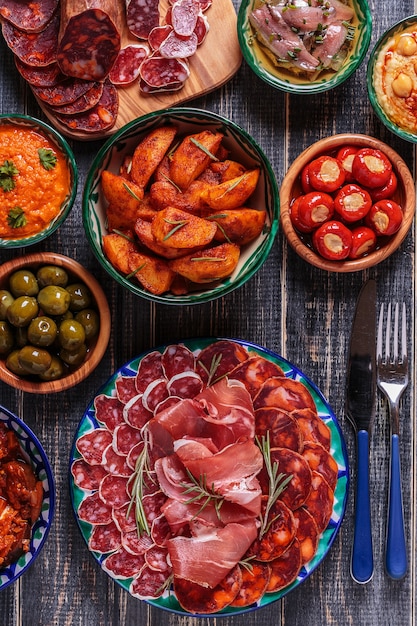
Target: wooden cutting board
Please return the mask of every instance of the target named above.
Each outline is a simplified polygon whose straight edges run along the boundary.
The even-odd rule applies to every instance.
[[[119,97],[119,110],[116,123],[110,130],[100,133],[87,133],[75,132],[62,125],[45,106],[42,102],[38,100],[39,105],[53,126],[65,136],[83,141],[96,140],[110,136],[127,123],[143,115],[157,110],[164,109],[186,102],[216,89],[230,80],[239,68],[242,60],[237,34],[237,15],[231,0],[213,0],[213,4],[205,13],[209,23],[209,31],[204,41],[199,47],[195,55],[189,59],[190,75],[182,89],[176,92],[162,92],[158,94],[146,95],[141,93],[137,82],[127,87],[118,89]],[[139,43],[139,40],[131,36],[125,27],[122,40],[122,46],[131,43]],[[166,14],[162,4],[161,15]]]

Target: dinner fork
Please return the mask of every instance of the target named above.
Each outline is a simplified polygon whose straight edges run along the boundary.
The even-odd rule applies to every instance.
[[[399,303],[395,304],[394,310],[393,329],[392,334],[392,306],[390,302],[387,307],[386,320],[384,303],[381,305],[378,325],[377,344],[377,385],[387,398],[389,406],[391,430],[391,443],[388,516],[386,543],[385,565],[388,575],[394,579],[400,579],[405,575],[407,568],[407,560],[402,497],[399,443],[399,405],[401,396],[408,384],[407,334],[406,329],[406,308],[403,302],[401,320],[401,344],[399,352]],[[383,349],[385,333],[385,351]],[[384,319],[386,323],[384,334]]]

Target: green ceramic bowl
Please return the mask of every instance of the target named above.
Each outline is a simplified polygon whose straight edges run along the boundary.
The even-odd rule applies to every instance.
[[[320,75],[317,79],[312,81],[300,78],[280,68],[275,67],[260,45],[256,42],[254,30],[249,21],[249,14],[260,5],[260,0],[242,0],[238,15],[238,37],[243,56],[250,67],[260,78],[273,87],[294,94],[315,94],[327,91],[341,84],[346,80],[358,69],[364,58],[370,43],[372,28],[372,19],[367,0],[352,0],[349,4],[353,7],[357,17],[356,28],[356,33],[350,53],[339,71]]]
[[[53,220],[40,232],[27,236],[21,237],[17,236],[12,238],[7,237],[3,238],[0,235],[0,248],[13,248],[26,247],[38,243],[48,237],[61,226],[67,217],[74,203],[77,191],[78,177],[78,171],[74,155],[67,141],[55,130],[50,126],[42,121],[27,115],[11,114],[0,115],[0,128],[5,125],[11,125],[23,127],[34,131],[47,138],[52,144],[57,151],[63,154],[69,171],[70,179],[69,190],[61,205],[59,212]]]
[[[411,27],[417,30],[417,14],[403,19],[395,24],[380,37],[371,53],[368,64],[367,71],[367,85],[369,98],[376,114],[385,126],[392,132],[407,141],[413,142],[417,142],[417,117],[416,120],[416,133],[401,127],[390,118],[382,106],[376,90],[375,71],[375,67],[380,53],[392,38]]]
[[[83,221],[86,234],[95,255],[107,272],[121,285],[133,293],[144,298],[161,303],[177,305],[203,303],[223,296],[241,286],[256,273],[265,261],[273,244],[278,227],[279,217],[279,195],[275,176],[267,159],[260,148],[248,133],[231,121],[211,112],[190,108],[174,108],[148,114],[127,124],[105,143],[98,153],[88,173],[83,194]],[[247,205],[259,209],[266,209],[267,219],[264,229],[257,239],[242,247],[239,262],[232,275],[220,281],[184,295],[175,295],[171,293],[155,295],[144,289],[135,276],[129,278],[115,269],[103,253],[102,238],[107,232],[106,208],[107,203],[103,196],[100,180],[102,171],[106,169],[117,174],[125,156],[133,154],[134,149],[142,138],[154,128],[168,123],[178,127],[178,136],[199,132],[205,129],[221,131],[225,137],[222,143],[229,151],[229,158],[239,161],[248,168],[260,167],[260,177],[255,192],[249,200]]]

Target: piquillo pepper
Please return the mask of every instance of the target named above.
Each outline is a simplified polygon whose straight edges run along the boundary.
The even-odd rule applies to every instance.
[[[312,239],[314,247],[321,256],[329,260],[342,260],[347,258],[351,250],[352,238],[352,234],[348,227],[336,220],[330,220],[319,227],[314,231]]]
[[[390,177],[392,170],[392,165],[390,161],[383,152],[377,149],[367,148],[361,148],[356,154],[352,162],[352,173],[357,182],[361,185],[371,188],[381,187],[387,183]]]
[[[320,156],[311,162],[308,167],[308,173],[310,185],[317,191],[332,192],[334,191],[344,184],[346,175],[341,163],[335,157],[327,156]]]

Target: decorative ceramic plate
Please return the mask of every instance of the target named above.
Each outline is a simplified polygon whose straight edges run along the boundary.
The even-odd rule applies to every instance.
[[[162,354],[170,354],[173,362],[173,353],[167,350],[168,346],[162,346],[141,355],[122,366],[102,387],[87,408],[76,431],[70,459],[70,490],[73,509],[81,533],[95,560],[119,585],[137,597],[143,597],[132,592],[135,576],[130,576],[127,568],[122,575],[115,575],[108,558],[119,551],[114,545],[113,552],[104,553],[105,547],[97,551],[92,549],[92,542],[102,542],[93,533],[98,528],[99,537],[111,536],[113,521],[100,519],[102,504],[96,509],[98,487],[94,485],[94,478],[88,478],[85,484],[86,474],[100,473],[99,461],[96,457],[88,468],[85,464],[85,452],[79,453],[94,440],[98,447],[109,446],[114,467],[114,448],[120,446],[119,432],[116,445],[115,432],[120,428],[118,415],[127,406],[128,398],[138,392],[132,391],[140,367],[140,385],[151,371],[151,363],[159,362]],[[221,342],[224,362],[228,361],[226,344],[247,352],[248,357],[261,356],[268,367],[280,367],[287,379],[301,383],[299,387],[309,392],[314,401],[317,414],[329,431],[330,452],[337,464],[334,491],[333,507],[329,514],[329,520],[319,538],[317,549],[311,559],[302,566],[290,584],[274,593],[265,593],[257,602],[245,607],[225,607],[219,613],[236,614],[256,609],[279,599],[302,583],[316,568],[327,554],[339,530],[346,507],[349,477],[347,453],[343,436],[336,417],[320,391],[297,367],[278,355],[255,344],[238,340],[208,338],[189,340],[168,347],[180,351],[183,347],[194,355],[196,365],[191,377],[195,378],[200,356],[207,347],[210,351],[214,343]],[[168,584],[165,592],[155,599],[143,598],[154,606],[184,615],[191,615],[179,603],[173,588]],[[103,465],[110,465],[110,460],[95,445],[95,452],[91,447],[88,453],[103,455]],[[156,392],[157,386],[152,381],[143,394],[149,402],[150,394]],[[100,485],[100,494],[103,495],[103,479],[98,476],[97,481]],[[96,523],[87,522],[85,512],[92,503],[88,517]],[[192,611],[199,616],[206,615],[205,611]],[[121,489],[113,484],[113,493]],[[120,516],[116,515],[110,518],[115,521]],[[122,430],[127,426],[122,419]],[[96,419],[100,410],[100,422]],[[168,388],[175,377],[169,380]],[[143,569],[136,577],[142,576]]]
[[[24,573],[34,561],[40,552],[47,538],[52,523],[55,507],[55,484],[50,465],[45,453],[39,441],[26,424],[6,409],[0,406],[0,420],[6,427],[14,432],[20,444],[23,456],[31,465],[36,475],[43,485],[44,495],[40,517],[32,526],[29,551],[23,555],[15,562],[4,568],[0,568],[0,590],[4,589]]]
[[[354,43],[348,57],[339,71],[320,74],[316,80],[310,81],[294,75],[274,65],[270,57],[265,53],[264,48],[257,43],[255,33],[249,21],[249,14],[262,3],[257,0],[242,0],[238,15],[238,37],[243,56],[250,67],[260,78],[273,87],[290,93],[307,94],[320,93],[332,89],[345,81],[358,69],[364,58],[370,43],[372,27],[372,19],[367,0],[353,0],[351,4],[357,17],[352,23],[355,27]]]

